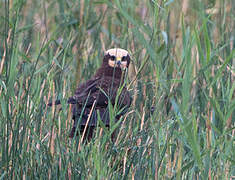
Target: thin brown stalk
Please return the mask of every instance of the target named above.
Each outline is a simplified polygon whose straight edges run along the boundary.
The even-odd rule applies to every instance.
[[[93,103],[92,107],[87,120],[83,133],[80,142],[79,140],[79,144],[78,148],[80,151],[81,147],[80,148],[81,144],[82,143],[85,136],[86,131],[90,120],[92,114],[96,103],[96,99]]]
[[[126,114],[122,123],[121,129],[123,128],[124,125],[128,116],[134,112],[134,110],[131,111]],[[120,131],[116,139],[115,144],[116,146],[119,141],[119,139],[121,135],[121,130]]]
[[[209,151],[211,148],[211,123],[213,119],[212,120],[213,116],[213,112],[212,110],[210,101],[209,101],[207,106],[208,110],[208,117],[206,123],[206,127],[207,143],[207,147]],[[210,180],[211,180],[212,176],[211,178],[211,167],[209,167],[208,178]],[[209,91],[209,96],[212,97],[212,96],[213,91],[211,87]],[[214,76],[214,65],[212,68],[212,76]],[[211,154],[213,152],[210,152],[210,156]]]
[[[4,50],[2,60],[1,58],[0,72],[0,76],[2,73],[4,64],[6,57],[6,48],[8,48],[4,46]],[[8,33],[7,44],[9,44],[11,36],[11,34],[12,30],[10,29]]]
[[[143,114],[141,120],[141,124],[140,131],[144,130],[143,129],[144,122],[145,116],[145,112],[143,109]],[[140,146],[141,144],[141,138],[138,138],[137,141],[137,146]]]
[[[55,144],[55,132],[54,123],[53,121],[52,126],[50,141],[50,151],[52,155],[54,154],[55,150],[54,148]],[[55,85],[53,81],[53,88],[52,86],[53,96],[52,101],[55,102]],[[55,112],[55,108],[57,107],[53,106],[52,105],[52,110],[53,118],[54,120]]]

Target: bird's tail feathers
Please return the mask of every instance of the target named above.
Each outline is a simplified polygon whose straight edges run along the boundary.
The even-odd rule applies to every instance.
[[[48,103],[48,106],[58,105],[62,103],[61,102],[60,100],[55,100],[57,101]]]
[[[71,98],[70,96],[67,102],[69,104],[76,104],[76,99],[72,96]]]
[[[76,104],[76,99],[73,97],[69,97],[68,101],[66,102],[69,104]],[[48,106],[59,105],[61,104],[61,101],[60,100],[56,100],[56,101],[48,103]]]

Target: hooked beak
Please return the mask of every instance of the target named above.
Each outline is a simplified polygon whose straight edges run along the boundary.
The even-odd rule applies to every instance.
[[[121,65],[121,59],[122,58],[118,57],[117,56],[116,63],[118,66],[119,68]]]
[[[127,62],[126,61],[122,61],[121,62],[122,58],[118,57],[114,60],[116,61],[110,59],[108,62],[109,66],[114,67],[112,68],[116,67],[120,68],[124,70],[127,66]]]

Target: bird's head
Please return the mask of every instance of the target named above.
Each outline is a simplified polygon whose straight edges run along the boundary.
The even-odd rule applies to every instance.
[[[124,69],[128,68],[128,67],[130,63],[130,56],[128,52],[129,51],[127,51],[123,49],[117,48],[112,48],[114,49],[110,49],[105,52],[104,60],[106,64],[107,62],[109,66],[113,68],[119,68]]]

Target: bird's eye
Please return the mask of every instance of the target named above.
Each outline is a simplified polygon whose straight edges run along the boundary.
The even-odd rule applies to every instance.
[[[111,60],[115,60],[117,58],[115,56],[111,56],[110,58]]]
[[[123,56],[121,60],[121,61],[125,61],[126,56]]]

